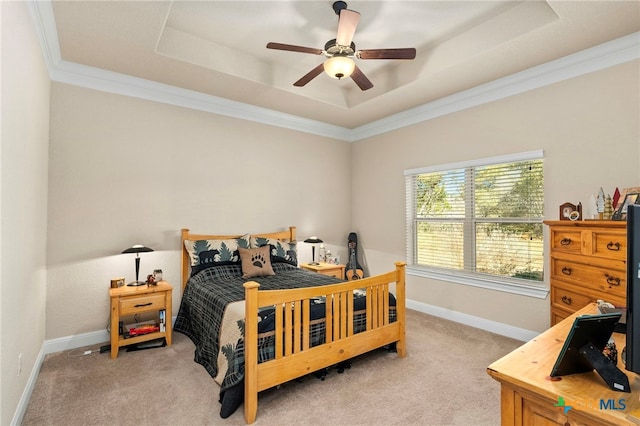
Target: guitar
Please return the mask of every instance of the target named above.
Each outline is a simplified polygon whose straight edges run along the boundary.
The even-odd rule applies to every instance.
[[[360,279],[364,277],[363,269],[359,264],[357,260],[357,237],[356,233],[351,232],[348,237],[348,246],[350,253],[349,261],[345,269],[345,276],[347,280],[355,280]]]

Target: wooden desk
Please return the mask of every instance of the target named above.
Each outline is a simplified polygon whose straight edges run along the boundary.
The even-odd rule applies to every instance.
[[[625,335],[616,333],[614,337],[618,351],[618,367],[629,377],[632,393],[618,392],[611,390],[596,372],[586,373],[564,376],[559,381],[550,381],[549,375],[576,316],[584,314],[593,314],[598,313],[596,305],[592,303],[568,317],[553,327],[492,364],[487,369],[488,374],[501,383],[501,422],[502,426],[519,425],[640,425],[640,376],[625,369],[620,355],[625,345]],[[556,407],[560,397],[564,398],[565,406],[573,407],[565,413],[563,407]]]

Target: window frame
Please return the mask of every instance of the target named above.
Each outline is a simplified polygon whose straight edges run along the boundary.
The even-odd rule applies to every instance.
[[[414,182],[413,178],[419,174],[441,172],[459,169],[463,169],[532,160],[544,160],[543,150],[525,152],[453,163],[404,170],[406,197],[406,249],[407,275],[417,276],[510,293],[544,299],[548,296],[549,290],[543,271],[543,281],[538,281],[500,276],[468,271],[460,271],[428,266],[420,266],[415,263],[416,256],[415,249],[417,242],[415,204],[415,188],[410,187],[409,181]],[[541,217],[526,222],[535,223],[542,223],[545,218]],[[546,260],[544,256],[544,247],[545,241],[543,241],[543,264],[546,268]],[[471,217],[470,222],[476,223],[479,219]],[[465,239],[464,245],[472,243]],[[475,250],[471,249],[472,255],[476,256]]]

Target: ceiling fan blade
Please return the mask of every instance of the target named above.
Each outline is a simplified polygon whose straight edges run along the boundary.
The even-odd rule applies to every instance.
[[[361,90],[365,91],[373,87],[373,85],[371,81],[364,75],[360,69],[356,66],[354,69],[353,74],[352,72],[351,77]]]
[[[396,48],[394,49],[375,49],[361,50],[356,52],[356,56],[362,59],[414,59],[416,55],[416,48]]]
[[[305,85],[313,79],[322,73],[324,69],[324,64],[322,63],[316,67],[293,84],[295,85],[293,86],[301,87]]]
[[[358,12],[346,9],[341,9],[339,17],[338,29],[336,39],[336,43],[341,46],[350,46],[357,26],[359,21],[360,15]]]
[[[303,53],[307,53],[319,55],[323,53],[323,51],[319,49],[287,44],[277,43],[273,42],[269,42],[266,46],[268,49],[272,49],[297,52]]]

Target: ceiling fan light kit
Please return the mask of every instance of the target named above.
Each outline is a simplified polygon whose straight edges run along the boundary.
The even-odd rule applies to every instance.
[[[321,74],[323,69],[331,77],[339,80],[350,77],[362,91],[372,88],[373,84],[356,65],[353,58],[361,60],[380,59],[414,59],[416,55],[416,48],[408,48],[356,50],[355,45],[352,40],[361,15],[357,12],[348,9],[345,1],[337,1],[332,4],[333,9],[338,16],[338,27],[336,39],[330,40],[325,44],[324,50],[281,43],[269,42],[266,47],[272,49],[320,55],[327,57],[324,63],[317,66],[293,84],[301,88],[314,78]]]
[[[339,80],[343,78],[347,78],[351,76],[355,68],[355,64],[352,59],[346,56],[334,56],[324,61],[324,70],[330,77],[335,78]]]

